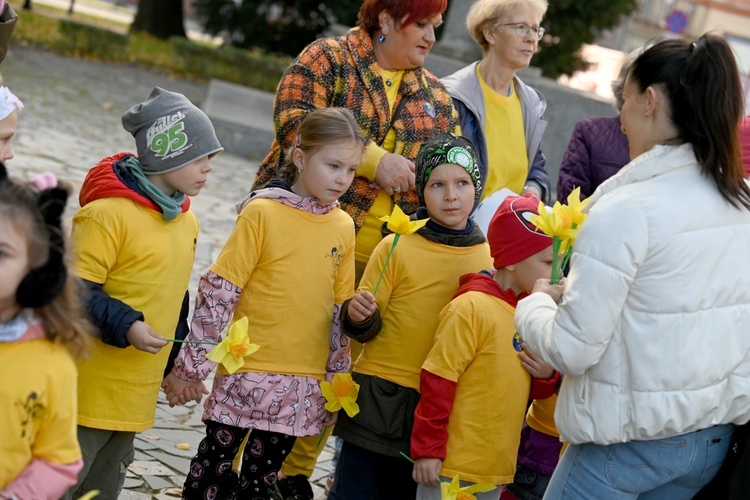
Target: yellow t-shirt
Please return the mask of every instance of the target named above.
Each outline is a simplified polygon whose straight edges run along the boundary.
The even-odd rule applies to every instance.
[[[422,367],[427,371],[458,384],[448,426],[447,454],[441,472],[442,476],[453,477],[457,474],[465,481],[504,484],[513,482],[520,436],[530,389],[531,376],[522,366],[513,345],[513,338],[516,331],[513,320],[515,309],[497,297],[477,291],[470,291],[455,298],[442,310],[434,346]]]
[[[81,459],[81,452],[77,441],[76,418],[76,381],[77,377],[75,363],[65,347],[42,338],[34,340],[0,343],[0,361],[4,378],[0,386],[0,420],[1,424],[0,439],[0,491],[4,488],[22,472],[34,458],[57,464],[69,464]]]
[[[483,93],[485,105],[485,121],[484,126],[487,149],[488,166],[488,173],[483,194],[483,199],[501,188],[507,188],[517,193],[521,193],[528,176],[529,166],[520,98],[514,88],[512,96],[505,96],[498,93],[483,81],[477,65],[477,74]]]
[[[230,236],[210,270],[243,289],[232,320],[248,317],[250,341],[262,347],[247,359],[241,372],[279,373],[324,379],[328,357],[334,304],[340,304],[352,296],[354,289],[354,223],[349,215],[337,208],[324,215],[315,215],[270,199],[255,199],[243,209]],[[216,372],[226,374],[222,365]]]
[[[559,437],[559,433],[555,425],[554,416],[558,396],[554,394],[550,397],[542,400],[534,400],[528,410],[526,421],[530,428],[551,436]]]
[[[455,247],[432,242],[417,234],[401,236],[386,269],[376,298],[383,322],[381,330],[375,338],[365,344],[363,351],[353,368],[355,372],[377,376],[395,383],[418,390],[421,367],[434,342],[434,336],[438,326],[440,311],[449,303],[459,286],[459,277],[464,274],[475,272],[491,267],[492,263],[488,245],[484,243],[467,247]],[[374,250],[359,287],[373,292],[395,235],[389,235]]]
[[[173,338],[193,265],[199,227],[197,219],[189,210],[170,222],[165,221],[160,213],[125,198],[114,197],[95,200],[81,208],[73,218],[72,241],[74,250],[76,274],[86,280],[102,284],[105,292],[144,314],[145,320],[158,334],[166,338]],[[88,358],[79,364],[79,425],[100,429],[139,432],[153,427],[157,398],[171,343],[154,355],[130,346],[124,349],[98,342],[93,342]]]
[[[393,206],[391,197],[384,190],[380,189],[356,238],[355,259],[359,262],[367,262],[373,250],[382,239],[381,230],[382,222],[377,218],[390,214]],[[391,128],[387,133],[381,147],[371,141],[366,151],[363,161],[358,170],[358,175],[363,175],[374,182],[378,164],[386,152],[392,152],[395,146],[396,136],[395,130]],[[383,77],[386,93],[390,109],[392,114],[404,71],[388,72]],[[385,85],[386,80],[391,80],[392,86]]]

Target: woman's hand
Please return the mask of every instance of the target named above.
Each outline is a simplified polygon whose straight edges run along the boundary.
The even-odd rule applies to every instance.
[[[437,458],[423,458],[415,461],[412,475],[415,482],[427,487],[433,487],[437,486],[439,482],[438,480],[442,466],[442,461]]]
[[[377,307],[375,298],[369,291],[361,291],[351,299],[347,309],[347,314],[350,320],[355,324],[362,323],[375,313]]]
[[[390,195],[400,192],[405,192],[415,189],[415,166],[412,161],[400,155],[390,153],[386,153],[381,159],[378,164],[375,176],[375,182]]]
[[[551,284],[548,278],[539,278],[535,283],[532,293],[541,292],[545,293],[551,296],[556,303],[559,303],[561,297],[563,293],[565,278],[562,279],[559,284]]]

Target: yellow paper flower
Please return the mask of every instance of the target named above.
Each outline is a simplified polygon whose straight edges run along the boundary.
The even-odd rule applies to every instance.
[[[549,211],[541,200],[538,207],[539,215],[533,215],[529,218],[530,222],[536,226],[540,230],[547,235],[554,238],[556,237],[562,242],[568,239],[570,226],[568,226],[564,212],[560,203],[557,201]]]
[[[356,401],[360,385],[353,381],[351,374],[347,373],[339,373],[334,375],[332,382],[322,381],[320,384],[322,393],[327,402],[325,407],[328,411],[332,412],[339,411],[342,407],[349,417],[353,417],[360,411]]]
[[[243,317],[231,326],[224,340],[217,345],[213,350],[206,355],[206,358],[224,366],[228,373],[233,374],[244,365],[244,358],[259,350],[260,346],[249,341],[248,329],[249,323],[247,317]]]
[[[568,196],[566,205],[564,205],[567,217],[571,222],[571,224],[580,227],[588,216],[583,211],[588,204],[591,198],[587,198],[583,200],[580,199],[580,187],[576,187]]]
[[[559,282],[570,258],[577,235],[580,228],[587,216],[583,211],[590,199],[580,200],[580,188],[576,187],[567,198],[567,204],[563,205],[556,201],[550,210],[540,201],[538,208],[539,215],[530,216],[530,221],[541,231],[553,238],[553,267],[550,283],[555,284]]]
[[[450,483],[444,481],[440,483],[441,493],[441,500],[477,500],[473,493],[482,492],[488,492],[496,489],[496,485],[488,483],[479,483],[464,487],[460,487],[460,480],[457,474]]]
[[[394,233],[407,235],[412,234],[425,225],[429,219],[426,219],[411,221],[407,215],[402,211],[398,205],[394,205],[394,208],[391,214],[387,216],[379,217],[380,221],[387,222],[387,228]]]

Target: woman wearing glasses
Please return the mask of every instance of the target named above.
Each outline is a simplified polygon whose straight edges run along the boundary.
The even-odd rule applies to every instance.
[[[540,23],[547,8],[547,0],[479,0],[472,5],[467,18],[467,26],[472,36],[482,49],[484,58],[442,79],[459,113],[462,134],[471,140],[477,151],[483,179],[486,179],[482,200],[499,189],[507,188],[517,193],[532,192],[548,203],[550,196],[550,180],[544,168],[546,160],[541,150],[541,141],[546,125],[542,115],[546,108],[546,101],[540,92],[524,84],[516,75],[517,71],[527,67],[544,33]]]

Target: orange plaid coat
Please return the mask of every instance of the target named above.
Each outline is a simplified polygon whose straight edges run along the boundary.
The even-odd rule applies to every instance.
[[[298,127],[305,115],[318,108],[329,107],[345,107],[351,110],[367,138],[381,146],[391,125],[391,112],[370,36],[358,27],[340,37],[320,39],[307,46],[286,71],[278,86],[274,108],[275,139],[255,178],[253,189],[259,189],[277,175],[278,170],[285,160],[285,153],[293,143]],[[457,116],[450,97],[440,80],[422,67],[405,71],[394,108],[398,108],[401,100],[406,100],[393,126],[397,133],[393,152],[414,161],[422,144],[436,134],[455,130],[458,125]],[[354,220],[358,232],[378,192],[366,177],[358,176],[354,180],[351,187],[340,199],[343,208]],[[413,189],[407,193],[394,194],[394,200],[407,213],[413,213],[420,204],[416,193]]]

